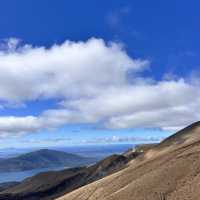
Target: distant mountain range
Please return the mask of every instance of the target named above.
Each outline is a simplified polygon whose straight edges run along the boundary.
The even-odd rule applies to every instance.
[[[133,149],[130,149],[121,155],[114,154],[94,164],[87,167],[80,167],[72,168],[60,171],[53,171],[40,173],[32,177],[26,179],[20,183],[10,183],[12,186],[4,189],[0,194],[0,200],[44,200],[52,200],[56,198],[74,190],[80,187],[93,182],[113,173],[118,171],[124,168],[129,161],[139,156],[142,152],[142,147],[140,147],[140,151],[133,151]],[[147,149],[146,145],[144,149]]]
[[[86,167],[72,168],[60,171],[56,171],[46,172],[40,173],[30,178],[26,179],[20,183],[16,183],[16,184],[0,193],[0,200],[19,200],[17,199],[24,200],[52,200],[82,186],[92,182],[110,174],[115,172],[120,169],[122,169],[129,160],[128,158],[122,155],[112,155],[101,161],[93,165]]]
[[[64,167],[72,167],[84,165],[87,165],[95,162],[97,160],[94,158],[89,158],[83,157],[73,154],[63,152],[54,150],[43,149],[37,151],[24,154],[21,155],[13,158],[1,159],[0,160],[0,172],[6,172],[21,171],[37,169],[45,168]]]

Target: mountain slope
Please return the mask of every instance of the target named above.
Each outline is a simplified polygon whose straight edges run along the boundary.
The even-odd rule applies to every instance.
[[[127,200],[199,200],[200,192],[199,188],[200,182],[200,122],[197,122],[173,135],[135,159],[128,164],[128,167],[116,173],[76,190],[58,199],[59,200]]]
[[[36,169],[44,168],[59,167],[63,166],[70,167],[89,164],[95,161],[94,160],[94,159],[85,158],[80,156],[63,152],[59,151],[44,149],[41,150],[24,154],[14,158],[11,158],[0,160],[0,172],[20,171]]]
[[[18,182],[7,182],[5,183],[0,183],[0,192],[1,192],[9,188],[16,186],[16,185],[20,183]]]
[[[69,192],[77,188],[92,182],[123,168],[129,159],[122,155],[112,155],[97,163],[91,166],[87,167],[67,169],[65,170],[54,172],[49,172],[41,173],[37,175],[30,178],[26,179],[21,183],[16,186],[6,190],[0,193],[0,200],[14,200],[18,199],[23,200],[48,200],[53,199]]]

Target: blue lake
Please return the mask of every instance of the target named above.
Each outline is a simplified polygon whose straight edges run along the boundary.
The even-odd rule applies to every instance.
[[[12,172],[0,173],[0,183],[14,181],[20,181],[24,180],[24,179],[35,175],[41,172],[56,170],[61,170],[65,168],[56,168],[52,169],[48,168],[43,168],[43,169],[27,170],[28,171],[16,172]]]

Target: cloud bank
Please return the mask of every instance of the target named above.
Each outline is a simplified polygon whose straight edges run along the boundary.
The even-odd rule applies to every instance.
[[[163,140],[165,138],[161,137],[127,137],[111,136],[113,137],[96,138],[95,138],[88,140],[83,140],[82,143],[91,144],[102,144],[109,143],[107,144],[112,143],[122,143],[120,142],[129,143],[142,143],[140,142],[145,143],[157,143]]]
[[[0,116],[0,136],[17,135],[32,132],[36,132],[45,129],[52,129],[66,124],[79,123],[89,123],[101,125],[102,127],[112,129],[135,128],[159,128],[165,130],[176,130],[194,121],[199,120],[200,116],[198,109],[200,106],[200,100],[199,83],[198,79],[193,80],[179,79],[172,79],[156,81],[149,77],[142,77],[141,72],[145,70],[151,63],[147,60],[137,59],[129,56],[121,44],[115,43],[107,43],[101,39],[93,38],[84,42],[77,42],[67,41],[59,45],[56,44],[49,48],[41,47],[36,47],[26,44],[20,44],[18,40],[14,39],[7,40],[0,48],[0,106],[5,109],[9,105],[26,105],[27,101],[59,99],[59,107],[55,109],[49,109],[36,116],[31,115],[22,117],[14,116]]]

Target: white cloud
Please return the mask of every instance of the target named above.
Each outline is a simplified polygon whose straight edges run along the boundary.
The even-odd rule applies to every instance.
[[[0,102],[4,102],[0,106],[19,105],[25,105],[27,101],[31,101],[45,99],[60,99],[59,108],[45,111],[38,116],[27,116],[23,117],[11,116],[4,116],[0,117],[0,130],[1,136],[13,135],[39,131],[43,129],[52,129],[68,123],[99,123],[105,127],[114,129],[119,128],[132,128],[136,127],[153,128],[160,128],[164,130],[172,130],[186,125],[199,119],[200,115],[197,111],[200,105],[199,81],[190,81],[182,79],[173,79],[157,81],[150,78],[152,77],[144,78],[140,75],[140,71],[144,70],[149,64],[149,60],[134,59],[129,56],[119,43],[106,43],[102,40],[93,38],[85,42],[75,42],[67,41],[60,45],[55,45],[48,49],[44,47],[34,47],[27,45],[20,46],[18,42],[14,42],[14,45],[10,45],[8,40],[8,50],[0,50]],[[133,74],[130,81],[126,75],[131,72]]]
[[[8,38],[10,39],[5,39],[0,41],[0,49],[3,51],[8,53],[9,52],[14,52],[20,44],[21,42],[21,40],[16,38]]]
[[[68,96],[77,98],[77,96],[94,95],[107,86],[118,86],[126,84],[126,80],[125,73],[129,70],[137,71],[148,63],[146,61],[136,60],[132,60],[124,51],[121,46],[114,43],[105,44],[103,40],[97,39],[91,39],[86,42],[73,42],[67,41],[61,45],[53,45],[50,49],[46,49],[43,47],[31,47],[26,45],[18,49],[14,52],[0,52],[0,67],[1,71],[0,76],[0,99],[10,101],[18,101],[33,100],[39,98],[47,98],[66,97]]]

